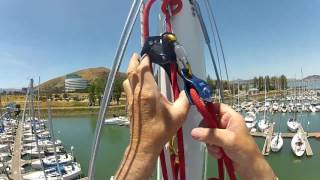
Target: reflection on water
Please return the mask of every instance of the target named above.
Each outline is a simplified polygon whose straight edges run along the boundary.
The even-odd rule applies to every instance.
[[[63,141],[66,149],[70,149],[71,144],[75,147],[75,153],[77,160],[81,163],[84,174],[87,174],[88,164],[96,123],[96,116],[83,116],[79,117],[54,117],[54,128],[57,137]],[[320,164],[319,150],[320,146],[319,141],[313,139],[309,139],[314,155],[313,157],[305,157],[299,159],[292,154],[290,146],[290,139],[284,139],[284,144],[282,150],[277,153],[272,153],[268,156],[266,158],[280,179],[291,180],[299,180],[303,179],[308,180],[316,180],[320,179],[320,173],[317,168]],[[120,163],[123,154],[129,140],[129,130],[127,127],[111,126],[106,126],[103,130],[96,166],[96,175],[95,179],[107,179],[114,174]],[[298,117],[305,130],[313,131],[320,131],[320,113],[301,113]],[[276,114],[268,114],[276,124],[276,131],[288,132],[286,123],[288,119],[292,114],[275,113]],[[208,177],[217,176],[216,165],[216,161],[210,158],[208,166]],[[264,142],[264,138],[256,138],[256,142],[261,150]],[[258,114],[256,119],[261,119],[264,114]],[[308,126],[308,121],[310,122]]]

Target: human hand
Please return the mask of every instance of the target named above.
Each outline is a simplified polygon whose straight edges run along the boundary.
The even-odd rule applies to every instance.
[[[174,103],[170,103],[160,92],[152,74],[150,67],[150,61],[148,56],[144,56],[140,62],[139,60],[139,55],[135,54],[132,57],[127,70],[128,78],[124,81],[123,86],[127,97],[128,107],[128,117],[130,121],[130,142],[125,156],[121,166],[119,169],[116,177],[123,179],[129,174],[132,179],[146,178],[151,176],[154,164],[165,144],[177,131],[179,129],[186,118],[189,108],[189,102],[184,92],[180,93],[179,98]],[[140,173],[131,173],[138,171]]]
[[[275,176],[271,168],[259,151],[259,149],[254,140],[251,136],[246,126],[243,118],[240,114],[236,112],[230,107],[224,104],[215,104],[216,109],[219,110],[219,114],[220,118],[218,123],[221,128],[211,129],[205,127],[207,127],[206,123],[202,122],[201,127],[193,129],[191,133],[193,138],[202,142],[206,143],[209,154],[210,154],[219,159],[222,155],[221,148],[223,149],[228,156],[233,162],[236,171],[240,173],[241,179],[275,179]]]

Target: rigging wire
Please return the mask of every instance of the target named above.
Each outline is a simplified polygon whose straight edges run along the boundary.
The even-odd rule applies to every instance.
[[[219,72],[221,80],[223,80],[222,77],[221,66],[219,53],[217,45],[217,44],[216,40],[217,41],[215,36],[216,36],[214,31],[214,27],[212,18],[209,13],[209,10],[207,5],[205,5],[208,16],[209,14],[208,18],[209,16],[210,29],[213,35],[212,34],[215,50],[216,50],[216,54],[219,67],[217,68],[219,68]]]
[[[213,20],[216,31],[216,32],[218,39],[219,43],[222,56],[225,68],[227,81],[229,82],[229,78],[227,66],[226,60],[224,52],[222,43],[218,28],[215,18],[212,8],[212,6],[209,0],[205,0],[206,6],[208,7],[210,15],[209,14],[209,18],[211,16]]]
[[[196,15],[197,13],[198,18],[201,28],[204,38],[205,42],[207,45],[210,55],[213,65],[215,72],[216,75],[218,88],[220,97],[219,102],[222,101],[223,103],[224,99],[224,94],[221,81],[220,80],[219,72],[216,64],[214,54],[213,56],[213,51],[211,46],[209,34],[208,34],[206,26],[204,22],[200,7],[199,3],[196,0],[194,3],[195,9]]]
[[[221,82],[221,86],[220,88],[224,89],[223,84],[223,80],[221,66],[220,58],[216,40],[214,29],[214,26],[212,21],[213,21],[211,16],[210,16],[208,7],[209,6],[205,5],[207,12],[208,16],[209,14],[210,29],[213,35],[212,34],[213,39],[213,43],[216,51],[216,55],[218,63],[218,69],[220,77]],[[221,100],[221,95],[220,91],[218,91],[219,93],[219,103]]]
[[[130,10],[128,14],[126,22],[122,31],[119,43],[116,51],[113,63],[111,72],[109,74],[102,101],[98,117],[95,133],[95,138],[92,147],[88,170],[88,179],[93,180],[95,172],[95,163],[97,155],[97,149],[99,148],[100,142],[103,123],[108,109],[108,103],[111,98],[111,96],[114,84],[115,77],[121,63],[130,37],[141,6],[144,0],[133,0]]]

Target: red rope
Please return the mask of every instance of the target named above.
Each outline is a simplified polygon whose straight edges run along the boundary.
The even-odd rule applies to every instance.
[[[185,162],[183,137],[183,131],[180,127],[177,133],[178,151],[179,164],[178,165],[179,168],[174,170],[179,170],[180,179],[183,180],[187,179],[186,178],[185,171]],[[179,89],[177,81],[177,69],[176,64],[171,64],[170,66],[172,89],[173,90],[174,100],[177,100],[179,96]],[[178,176],[178,172],[176,171],[174,172],[173,173],[176,178]]]
[[[173,165],[172,162],[171,163],[172,168],[174,171],[172,172],[173,174],[174,179],[178,179],[178,170],[179,172],[180,178],[181,180],[185,180],[186,179],[185,166],[184,145],[183,140],[183,131],[180,127],[177,133],[178,152],[179,164],[176,164],[175,160]],[[180,0],[164,0],[162,5],[161,7],[162,11],[165,15],[166,19],[165,18],[166,24],[166,31],[168,32],[172,32],[172,28],[170,19],[171,15],[176,15],[182,8],[182,1]],[[177,69],[176,64],[171,64],[170,67],[171,80],[172,88],[174,99],[174,101],[178,99],[179,95],[179,89],[177,81]]]
[[[191,98],[197,109],[203,117],[206,123],[208,124],[209,128],[218,128],[217,119],[215,115],[219,113],[219,109],[216,108],[213,103],[207,103],[205,104],[201,99],[197,92],[194,88],[190,88],[190,92]],[[223,150],[224,149],[221,149],[222,153],[222,158],[218,160],[218,167],[219,179],[222,180],[224,179],[224,175],[223,162],[226,167],[227,171],[227,172],[230,178],[230,180],[234,180],[236,179],[234,171],[234,168],[231,159],[227,156]]]

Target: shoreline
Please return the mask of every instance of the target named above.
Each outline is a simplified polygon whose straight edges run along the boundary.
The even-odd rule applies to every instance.
[[[81,116],[82,115],[98,115],[100,108],[100,106],[86,107],[88,106],[84,107],[51,107],[51,113],[53,117],[62,116],[73,116],[77,115]],[[109,106],[108,108],[107,117],[111,117],[114,115],[118,116],[122,116],[126,115],[126,106],[124,105],[120,105],[118,106]],[[48,109],[43,107],[39,109],[42,116],[43,117],[47,118],[48,116]],[[36,114],[37,116],[37,111]]]

